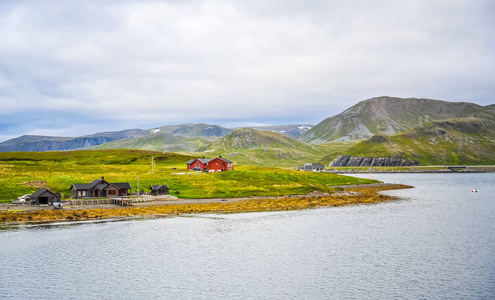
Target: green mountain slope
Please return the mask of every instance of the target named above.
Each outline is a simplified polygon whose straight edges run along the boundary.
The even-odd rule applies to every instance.
[[[475,117],[495,120],[495,108],[493,105],[483,106],[471,103],[459,102],[451,102],[427,99],[407,98],[398,98],[383,96],[362,101],[341,113],[324,120],[300,136],[299,139],[308,142],[318,144],[330,141],[340,141],[361,139],[365,139],[377,134],[384,135],[391,135],[408,130],[429,121],[454,118]]]
[[[220,137],[227,135],[231,130],[221,126],[201,123],[195,124],[189,123],[178,125],[169,125],[149,130],[149,134],[141,137],[116,141],[103,144],[94,147],[88,148],[92,150],[111,149],[136,149],[157,151],[178,152],[194,152]]]
[[[188,124],[174,125],[169,125],[160,127],[160,132],[165,133],[169,133],[178,136],[188,137],[192,138],[205,137],[222,137],[226,135],[232,131],[232,130],[218,125],[214,125],[202,123],[186,123]],[[151,131],[157,131],[156,130]]]
[[[115,149],[134,149],[158,151],[177,152],[192,152],[219,138],[189,138],[181,136],[178,136],[168,133],[157,132],[143,137],[116,141],[103,144],[94,147],[86,148],[92,150]]]
[[[221,155],[233,161],[238,164],[293,167],[305,162],[314,162],[318,161],[325,151],[326,148],[321,146],[308,144],[279,133],[260,131],[249,128],[243,128],[232,132],[226,136],[205,146],[201,150],[205,156],[211,157]]]
[[[382,157],[380,156],[400,156],[412,161],[416,161],[423,165],[466,164],[495,164],[495,121],[477,118],[461,118],[435,121],[429,122],[406,132],[390,136],[375,136],[351,147],[343,153],[350,156]]]

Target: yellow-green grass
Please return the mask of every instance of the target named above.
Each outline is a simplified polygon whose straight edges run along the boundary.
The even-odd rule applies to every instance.
[[[70,196],[70,186],[74,183],[88,183],[103,176],[110,182],[130,182],[133,192],[137,191],[138,176],[140,190],[149,191],[149,185],[168,184],[172,192],[177,191],[181,192],[177,196],[187,198],[247,197],[256,196],[269,196],[299,194],[305,194],[314,190],[332,193],[334,185],[366,183],[375,182],[371,180],[354,178],[335,174],[304,172],[274,168],[243,166],[235,165],[235,170],[221,173],[206,173],[186,171],[186,162],[192,157],[178,154],[135,150],[105,150],[101,151],[34,152],[22,152],[0,153],[0,202],[9,202],[24,194],[31,194],[41,187],[45,187],[62,194],[64,198]],[[151,155],[155,158],[154,172],[151,173]]]
[[[15,223],[28,222],[37,223],[61,221],[72,221],[91,220],[139,216],[143,217],[150,216],[168,216],[186,214],[209,213],[231,213],[250,212],[271,211],[294,210],[361,204],[371,204],[398,199],[391,196],[379,194],[378,191],[394,189],[410,188],[410,186],[400,185],[388,185],[386,186],[360,187],[354,187],[350,190],[361,193],[357,195],[347,196],[303,197],[260,199],[252,199],[244,201],[239,201],[231,203],[206,203],[167,205],[128,208],[102,209],[57,210],[50,209],[35,211],[6,211],[0,212],[0,223]]]

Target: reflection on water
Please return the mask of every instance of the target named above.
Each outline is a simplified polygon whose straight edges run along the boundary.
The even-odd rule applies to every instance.
[[[186,299],[285,299],[290,298],[317,299],[495,299],[495,241],[494,174],[372,174],[378,180],[415,185],[415,189],[391,191],[386,193],[400,195],[404,200],[380,204],[286,212],[231,214],[112,222],[100,222],[35,226],[22,226],[0,232],[0,299],[93,299],[97,298],[114,299],[157,298]],[[478,193],[470,192],[477,187]]]

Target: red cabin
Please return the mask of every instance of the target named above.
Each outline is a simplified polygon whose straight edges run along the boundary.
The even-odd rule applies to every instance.
[[[199,170],[211,172],[219,172],[231,170],[233,169],[233,162],[220,156],[220,157],[212,159],[208,159],[204,158],[194,159],[190,160],[187,164],[187,170]]]
[[[199,170],[203,170],[203,171],[207,169],[207,163],[212,159],[199,158],[201,159],[193,159],[187,162],[187,168],[188,170],[192,170],[194,169]],[[200,168],[198,169],[195,168]]]

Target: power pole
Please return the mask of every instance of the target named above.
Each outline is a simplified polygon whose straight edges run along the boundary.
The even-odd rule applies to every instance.
[[[151,172],[153,175],[154,171],[154,158],[152,154],[151,162],[151,166],[152,172]]]

